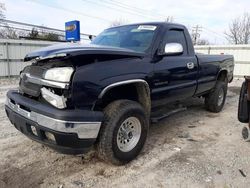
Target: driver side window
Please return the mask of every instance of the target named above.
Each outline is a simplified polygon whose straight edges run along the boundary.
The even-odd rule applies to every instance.
[[[164,41],[164,44],[171,43],[178,43],[182,45],[183,47],[183,54],[181,55],[187,55],[187,48],[186,39],[184,33],[184,31],[182,30],[168,30],[166,33]]]

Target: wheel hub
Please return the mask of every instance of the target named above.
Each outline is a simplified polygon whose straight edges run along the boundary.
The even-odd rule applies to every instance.
[[[137,144],[140,138],[141,132],[141,124],[138,118],[134,117],[129,117],[122,123],[118,131],[117,138],[117,145],[120,150],[124,152],[128,152],[132,150]]]
[[[128,133],[128,138],[131,139],[132,139],[133,135],[133,133],[131,132]]]

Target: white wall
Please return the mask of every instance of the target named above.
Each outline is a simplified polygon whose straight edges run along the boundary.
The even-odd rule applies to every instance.
[[[239,77],[247,75],[250,75],[250,45],[217,45],[215,46],[195,46],[195,49],[196,53],[213,54],[227,54],[234,55],[235,61],[235,68],[234,73],[235,77]]]
[[[55,42],[40,41],[30,40],[20,40],[4,39],[0,39],[0,77],[2,76],[15,75],[19,75],[19,72],[28,64],[24,62],[23,61],[23,60],[26,54],[30,52],[49,45],[55,44]]]

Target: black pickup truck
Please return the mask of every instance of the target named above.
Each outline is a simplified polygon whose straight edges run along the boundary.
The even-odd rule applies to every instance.
[[[231,82],[233,78],[234,60],[232,55],[196,55],[189,33],[185,26],[177,24],[158,22],[150,23],[134,24],[110,28],[105,30],[88,45],[83,45],[76,43],[70,43],[58,44],[27,54],[24,60],[29,65],[21,71],[19,89],[8,91],[5,108],[10,121],[17,129],[30,138],[55,149],[61,153],[72,154],[78,154],[86,152],[94,145],[100,158],[115,164],[123,164],[129,162],[137,156],[145,143],[151,120],[160,108],[181,101],[190,97],[204,97],[206,110],[217,113],[221,111],[225,103],[228,82]]]

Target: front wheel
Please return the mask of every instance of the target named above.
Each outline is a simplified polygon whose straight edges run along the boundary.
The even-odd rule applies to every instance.
[[[225,103],[227,92],[227,81],[217,81],[216,85],[213,91],[210,92],[205,98],[205,106],[208,111],[212,112],[217,113],[221,111]]]
[[[100,132],[99,139],[97,145],[98,156],[102,159],[108,162],[118,165],[127,163],[135,158],[140,152],[143,147],[146,140],[149,125],[149,121],[144,109],[139,103],[133,101],[127,100],[117,100],[108,105],[104,110],[104,120]]]

